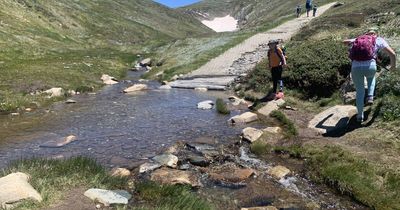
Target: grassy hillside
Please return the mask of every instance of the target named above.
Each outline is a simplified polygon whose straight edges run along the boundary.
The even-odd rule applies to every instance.
[[[58,86],[72,90],[89,89],[100,85],[98,79],[102,73],[108,73],[118,77],[122,76],[137,54],[142,53],[143,46],[159,46],[176,39],[213,33],[197,20],[187,15],[178,13],[168,8],[149,0],[120,0],[110,1],[106,0],[92,1],[88,0],[76,1],[61,0],[57,1],[35,0],[5,0],[0,2],[0,68],[2,73],[0,77],[0,112],[6,112],[14,110],[18,107],[27,105],[34,100],[41,100],[28,94],[35,91]]]

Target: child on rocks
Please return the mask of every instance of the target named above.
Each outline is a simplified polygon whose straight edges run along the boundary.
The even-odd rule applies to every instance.
[[[268,44],[269,48],[268,53],[269,68],[271,72],[273,84],[273,92],[272,92],[275,97],[275,99],[283,98],[284,97],[283,90],[283,85],[282,76],[283,68],[286,67],[286,59],[281,48],[278,47],[279,41],[277,40],[270,40]],[[279,84],[279,91],[277,94],[278,82]]]

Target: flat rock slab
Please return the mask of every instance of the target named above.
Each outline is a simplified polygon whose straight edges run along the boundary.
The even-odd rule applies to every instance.
[[[113,85],[118,83],[118,80],[117,82],[116,78],[113,77],[106,74],[103,74],[101,78],[101,80],[102,80],[104,84],[109,85]]]
[[[58,97],[63,96],[64,92],[65,91],[61,88],[52,88],[50,89],[49,89],[43,92],[44,93],[50,95],[50,97]]]
[[[220,181],[234,183],[242,182],[249,178],[249,177],[255,173],[256,172],[252,169],[248,168],[239,168],[235,166],[226,165],[222,165],[222,166],[212,169],[209,173],[209,178],[212,180],[216,181]]]
[[[55,140],[52,140],[44,143],[40,145],[40,147],[49,148],[58,148],[66,146],[68,144],[77,140],[77,137],[73,135],[71,135],[69,136]]]
[[[189,185],[193,187],[201,187],[202,185],[199,180],[197,176],[192,172],[188,171],[183,171],[174,169],[164,168],[160,168],[162,169],[158,169],[152,173],[150,178],[151,180],[162,184],[168,184],[172,185],[181,184]]]
[[[318,114],[309,122],[308,127],[315,130],[319,133],[322,134],[326,134],[341,130],[346,128],[351,117],[357,113],[357,110],[355,106],[347,105],[339,105],[332,107]]]
[[[268,133],[277,134],[281,132],[283,130],[279,127],[268,127],[264,129],[263,130],[263,131]]]
[[[130,93],[133,92],[140,91],[148,89],[148,86],[145,84],[136,84],[132,86],[127,88],[122,92],[126,93]]]
[[[170,83],[169,85],[174,88],[182,88],[189,89],[204,88],[208,90],[225,90],[227,85],[231,83],[235,80],[236,76],[227,76],[225,77],[210,77],[187,79],[176,80],[176,81]]]
[[[94,201],[100,202],[106,206],[109,206],[113,204],[128,204],[129,199],[133,196],[126,191],[122,190],[112,190],[114,191],[109,190],[99,189],[89,189],[83,194],[87,197]]]
[[[280,179],[284,177],[290,173],[291,171],[287,168],[283,166],[277,166],[275,167],[274,167],[268,170],[268,174],[277,178]]]
[[[1,208],[7,208],[20,201],[27,199],[31,199],[40,202],[43,200],[40,194],[28,183],[29,177],[28,175],[20,172],[16,172],[18,173],[13,173],[1,178],[0,179],[0,200]]]
[[[279,100],[270,101],[264,106],[257,111],[260,114],[265,116],[269,116],[273,111],[278,110],[280,106],[281,106],[286,103],[285,102],[283,99],[279,99]]]

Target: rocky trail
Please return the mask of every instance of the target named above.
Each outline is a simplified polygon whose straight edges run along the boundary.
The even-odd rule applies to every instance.
[[[321,15],[337,3],[331,3],[326,5],[319,7],[316,17],[307,17],[305,13],[299,18],[288,21],[281,25],[266,32],[257,34],[249,38],[240,44],[228,50],[224,53],[210,61],[196,70],[186,75],[180,80],[168,84],[172,87],[177,88],[206,88],[216,90],[224,90],[233,81],[240,76],[246,74],[255,67],[257,63],[261,61],[266,57],[268,49],[267,42],[273,39],[282,39],[283,41],[287,41],[305,25],[310,23],[311,20]]]

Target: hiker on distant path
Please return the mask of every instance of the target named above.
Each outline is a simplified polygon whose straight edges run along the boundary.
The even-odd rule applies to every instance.
[[[296,10],[296,15],[298,19],[300,17],[302,8],[301,5],[297,5]]]
[[[271,71],[272,78],[273,84],[273,90],[272,94],[275,98],[276,99],[283,98],[283,85],[282,76],[283,68],[286,67],[286,59],[284,54],[281,48],[278,47],[279,41],[277,40],[270,40],[268,44],[269,48],[268,55],[269,67]],[[278,94],[277,92],[278,82],[279,83],[279,88],[280,86]]]
[[[396,53],[388,44],[383,38],[378,36],[376,28],[370,28],[365,34],[360,36],[355,39],[344,40],[345,44],[351,45],[350,54],[349,56],[352,61],[351,77],[352,77],[356,90],[356,102],[358,114],[357,115],[357,122],[362,122],[364,118],[363,112],[365,95],[364,82],[364,78],[367,78],[368,87],[367,104],[373,104],[375,85],[376,80],[375,76],[377,68],[377,62],[376,64],[378,50],[382,50],[390,56],[390,60],[391,66],[390,70],[395,70],[396,66]]]
[[[307,17],[309,17],[309,13],[312,9],[312,0],[306,0],[306,7]]]
[[[313,7],[313,17],[317,16],[316,15],[317,9],[318,8],[317,5],[314,4]]]

